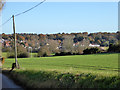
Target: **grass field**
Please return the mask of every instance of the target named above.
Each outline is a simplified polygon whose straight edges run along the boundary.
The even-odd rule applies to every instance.
[[[96,73],[104,75],[110,74],[113,75],[117,75],[118,67],[118,54],[97,54],[95,55],[83,55],[67,56],[63,56],[49,57],[33,58],[18,58],[18,61],[20,65],[21,69],[28,70],[47,70],[54,71],[52,70],[63,72],[70,72],[75,73],[84,72],[88,72],[98,74]],[[5,65],[4,63],[3,68],[11,68],[11,66],[14,61],[14,59],[6,59],[5,61]]]
[[[42,84],[44,83],[41,83],[42,80],[47,78],[47,85],[49,81],[48,79],[51,79],[48,77],[52,75],[58,77],[59,75],[63,75],[63,73],[68,73],[68,72],[72,74],[72,76],[75,75],[80,75],[80,78],[83,73],[87,76],[81,77],[83,78],[81,84],[82,85],[84,85],[80,87],[86,86],[85,82],[93,83],[93,86],[91,87],[103,87],[105,84],[105,87],[110,87],[114,87],[115,83],[111,86],[111,83],[113,83],[113,82],[110,77],[111,77],[114,78],[114,77],[118,77],[118,54],[95,54],[91,55],[84,55],[66,56],[46,57],[42,57],[38,58],[39,57],[29,58],[18,58],[18,61],[20,65],[20,70],[15,70],[14,75],[11,76],[14,77],[19,77],[23,78],[18,80],[24,80],[20,82],[22,82],[26,80],[30,81],[29,83],[32,81],[33,84],[28,84],[28,86],[35,87],[39,87],[40,82],[43,86],[43,88],[46,84],[46,82],[44,82],[45,85]],[[3,70],[8,70],[11,68],[12,64],[15,60],[12,58],[13,59],[9,59],[7,58],[3,66]],[[95,82],[98,82],[99,80],[105,80],[105,83],[103,85],[102,81],[100,81],[101,83],[100,84],[96,86]],[[92,78],[91,75],[89,78],[91,81],[88,80],[88,75],[91,74],[92,74]],[[117,84],[119,83],[120,85],[120,80],[119,82],[117,78],[114,79],[118,81],[116,82]],[[69,86],[70,83],[65,86],[65,87],[71,87],[71,85]],[[63,87],[65,83],[63,82],[62,81],[62,86],[59,87]],[[106,81],[108,80],[109,83],[108,86],[107,86]],[[42,72],[40,71],[44,71],[48,73],[46,74]],[[65,78],[68,76],[62,76],[61,77]],[[39,80],[37,79],[41,77],[43,78]],[[49,73],[54,72],[54,74],[54,75]],[[56,75],[55,71],[56,72],[60,73]],[[98,79],[100,77],[102,77],[102,79]],[[61,80],[62,79],[59,79],[59,83]],[[68,79],[65,79],[66,84],[67,83],[66,80]],[[110,78],[106,79],[106,77],[108,77]],[[71,81],[72,80],[68,81],[71,82]],[[49,83],[50,85],[52,84],[50,83]],[[53,83],[52,85],[54,86]],[[92,86],[87,86],[90,87]],[[84,81],[85,79],[86,81]],[[76,87],[75,85],[74,87]],[[117,85],[116,87],[118,87]],[[47,77],[44,77],[45,76]],[[97,80],[96,78],[97,77]]]

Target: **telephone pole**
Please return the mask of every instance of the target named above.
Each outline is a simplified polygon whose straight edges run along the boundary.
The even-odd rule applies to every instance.
[[[15,26],[14,15],[12,16],[13,20],[13,25],[14,37],[14,41],[15,53],[15,60],[16,68],[20,68],[17,60],[17,50],[16,39]]]

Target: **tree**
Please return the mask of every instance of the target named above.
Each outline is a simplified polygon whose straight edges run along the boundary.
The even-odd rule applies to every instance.
[[[38,57],[43,57],[50,56],[51,53],[48,47],[45,45],[46,46],[42,46],[38,52]]]
[[[8,39],[8,35],[7,35],[3,33],[2,36],[3,39]]]
[[[54,40],[48,39],[47,43],[47,47],[48,46],[51,53],[58,53],[59,51],[59,47],[58,49],[59,44],[58,40]]]
[[[111,44],[110,43],[108,50],[108,52],[113,52],[120,53],[120,44],[115,44],[117,45]]]
[[[28,58],[29,57],[29,53],[27,52],[26,48],[25,48],[21,46],[17,46],[17,57],[20,58]],[[15,56],[14,52],[14,48],[12,48],[11,52],[8,52],[7,57],[10,58],[14,58]]]
[[[73,43],[74,45],[73,40],[74,36],[70,36],[67,35],[63,36],[64,38],[62,46],[62,52],[72,52],[73,50]]]
[[[100,53],[100,49],[96,47],[94,48],[88,48],[83,51],[83,54],[93,54]]]

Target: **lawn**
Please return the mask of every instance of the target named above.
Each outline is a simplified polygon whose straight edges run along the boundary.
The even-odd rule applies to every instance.
[[[83,55],[65,56],[46,57],[39,57],[41,58],[36,57],[28,58],[18,58],[18,61],[20,65],[20,69],[13,69],[15,70],[11,73],[7,72],[9,71],[12,65],[15,61],[15,59],[10,59],[6,58],[4,65],[2,66],[3,70],[3,73],[7,75],[24,87],[31,88],[120,88],[120,78],[118,75],[118,54],[94,54],[92,55]]]
[[[117,70],[118,72],[118,54],[94,54],[92,55],[82,55],[68,56],[64,56],[48,57],[43,57],[37,58],[39,57],[34,58],[36,57],[28,58],[18,58],[18,61],[22,70],[43,70],[52,71],[65,72],[78,73],[84,72],[85,73],[89,73],[105,75],[116,75],[118,74]],[[3,68],[11,68],[12,63],[16,60],[12,59],[8,59],[8,57],[5,61],[5,65],[4,63]]]

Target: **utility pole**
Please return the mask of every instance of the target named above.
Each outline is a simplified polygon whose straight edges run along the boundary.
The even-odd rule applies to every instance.
[[[14,37],[14,41],[15,53],[15,62],[16,68],[20,68],[17,60],[17,50],[16,39],[15,26],[14,15],[12,16],[13,20],[13,25]]]

